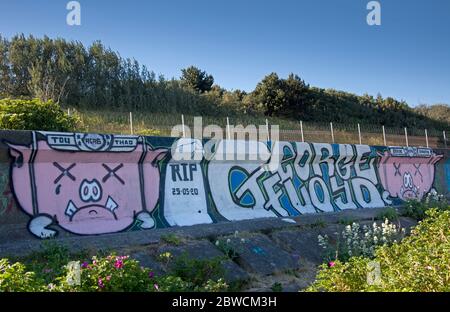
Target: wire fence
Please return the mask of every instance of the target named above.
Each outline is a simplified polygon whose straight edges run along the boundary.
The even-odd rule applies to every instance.
[[[208,116],[202,116],[201,123],[194,123],[194,116],[190,115],[153,113],[145,112],[86,111],[67,109],[69,115],[75,114],[80,118],[82,126],[85,132],[124,134],[158,135],[163,136],[182,136],[187,134],[180,131],[173,133],[174,125],[185,125],[192,133],[202,133],[203,137],[208,137],[203,131],[205,126],[214,125],[221,129],[224,139],[236,136],[242,138],[251,138],[265,136],[269,137],[268,129],[272,130],[274,125],[279,126],[279,141],[296,141],[377,145],[400,146],[418,146],[436,148],[450,148],[450,143],[447,136],[447,131],[441,131],[434,129],[400,128],[386,127],[380,125],[360,124],[344,124],[317,122],[293,121],[277,118],[269,118],[258,116],[250,116],[246,115],[220,118]]]

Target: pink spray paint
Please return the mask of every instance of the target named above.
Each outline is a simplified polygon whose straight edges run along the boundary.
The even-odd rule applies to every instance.
[[[12,170],[12,181],[15,195],[21,208],[33,218],[29,224],[30,232],[39,237],[53,237],[57,232],[47,226],[56,224],[68,231],[77,234],[99,234],[116,232],[124,230],[133,224],[137,219],[142,228],[152,228],[155,224],[150,213],[155,209],[159,196],[159,186],[160,176],[156,161],[162,158],[167,150],[163,149],[152,150],[141,137],[84,134],[50,133],[33,133],[33,143],[29,146],[24,146],[9,144],[11,154],[14,158]],[[43,135],[42,139],[36,138]]]

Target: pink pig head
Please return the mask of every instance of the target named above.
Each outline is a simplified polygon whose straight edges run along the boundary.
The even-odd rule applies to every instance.
[[[21,146],[9,144],[11,154],[14,158],[12,170],[12,181],[15,195],[19,204],[32,218],[29,224],[29,230],[38,237],[52,237],[57,232],[47,226],[56,224],[68,231],[77,234],[99,234],[116,232],[124,230],[137,222],[141,228],[152,228],[156,224],[150,214],[154,209],[158,200],[160,176],[156,161],[162,158],[166,150],[152,150],[141,137],[83,134],[43,133],[44,139],[36,139],[35,132],[32,146]]]
[[[380,179],[384,189],[388,191],[392,197],[396,197],[403,200],[410,199],[421,199],[430,191],[433,184],[435,171],[435,164],[444,156],[436,155],[430,148],[402,147],[389,147],[389,150],[379,155],[381,158],[378,166]]]

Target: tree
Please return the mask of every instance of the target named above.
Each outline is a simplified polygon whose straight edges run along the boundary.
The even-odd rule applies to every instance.
[[[263,113],[267,116],[271,116],[275,115],[283,109],[286,103],[286,99],[281,80],[276,73],[272,73],[264,77],[262,81],[258,83],[252,95],[255,103],[254,103],[256,110]]]
[[[414,111],[424,116],[432,119],[437,120],[450,124],[450,105],[446,104],[435,104],[430,106],[423,104],[420,105],[414,108]]]
[[[181,70],[182,72],[181,80],[185,85],[194,90],[198,92],[203,93],[211,90],[214,80],[213,76],[208,74],[205,72],[194,66],[189,67]]]
[[[11,81],[11,76],[9,62],[8,58],[9,42],[0,35],[0,96],[4,95],[5,96],[11,93],[10,91]]]
[[[248,93],[238,90],[227,90],[214,84],[214,77],[194,66],[183,69],[181,79],[165,79],[162,75],[158,77],[135,60],[121,57],[119,53],[111,50],[98,41],[89,46],[85,46],[80,42],[62,39],[38,38],[31,36],[17,35],[8,40],[0,35],[0,99],[9,97],[27,99],[38,98],[44,101],[51,100],[64,106],[82,109],[131,111],[147,111],[165,113],[199,114],[213,116],[238,116],[243,114],[277,116],[292,120],[302,120],[306,121],[381,124],[388,126],[403,126],[443,130],[448,129],[450,121],[450,109],[448,105],[438,105],[412,109],[404,102],[388,97],[365,95],[361,96],[337,90],[319,88],[307,85],[299,76],[291,74],[286,78],[281,78],[275,73],[269,74],[260,81],[253,92]]]
[[[286,97],[286,106],[284,111],[282,115],[288,117],[292,117],[301,118],[305,115],[307,108],[307,99],[309,87],[300,77],[291,73],[286,80],[283,81],[283,86]]]
[[[287,79],[280,79],[276,73],[271,73],[265,77],[256,87],[253,93],[253,97],[255,102],[256,110],[262,112],[268,116],[277,116],[298,117],[302,116],[305,113],[307,104],[307,95],[309,87],[305,82],[296,75],[290,74]]]

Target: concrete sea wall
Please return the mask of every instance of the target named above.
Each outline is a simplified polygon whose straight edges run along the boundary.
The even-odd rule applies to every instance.
[[[224,140],[212,141],[182,138],[42,132],[34,131],[0,131],[0,224],[1,242],[21,237],[45,238],[60,235],[90,235],[209,223],[267,217],[285,217],[311,213],[401,205],[408,198],[422,199],[430,193],[449,195],[450,177],[449,150],[434,150],[423,147],[400,147],[292,142],[251,142]]]

